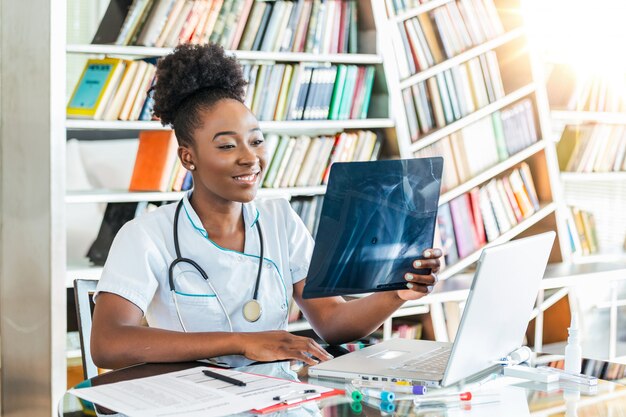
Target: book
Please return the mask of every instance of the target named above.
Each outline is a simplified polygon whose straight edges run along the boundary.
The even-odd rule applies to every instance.
[[[68,117],[73,117],[99,119],[103,114],[115,87],[123,74],[124,67],[123,60],[112,58],[107,58],[103,59],[90,59],[88,60],[70,99],[66,109]]]
[[[163,192],[168,191],[168,186],[177,157],[177,152],[178,144],[173,131],[141,131],[139,135],[139,145],[131,179],[129,187],[129,191],[159,191]]]
[[[131,7],[133,0],[110,0],[109,4],[106,11],[92,40],[91,44],[115,44],[118,36]]]

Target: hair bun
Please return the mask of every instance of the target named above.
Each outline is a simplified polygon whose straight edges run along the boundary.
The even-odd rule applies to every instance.
[[[157,65],[157,81],[154,87],[154,115],[160,118],[163,125],[173,125],[178,111],[187,99],[201,91],[219,90],[223,95],[242,101],[245,93],[244,87],[247,83],[243,76],[242,68],[236,58],[225,54],[223,47],[217,44],[207,44],[199,45],[183,44],[176,47],[172,53],[160,59]]]

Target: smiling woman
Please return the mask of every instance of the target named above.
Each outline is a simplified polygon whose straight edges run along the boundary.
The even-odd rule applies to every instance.
[[[158,63],[154,114],[174,129],[179,145],[178,154],[183,165],[192,172],[194,187],[179,203],[163,206],[126,224],[114,240],[96,292],[91,345],[94,362],[101,367],[114,368],[141,362],[173,362],[215,357],[232,365],[284,359],[298,359],[310,364],[331,358],[314,340],[286,333],[289,301],[293,298],[318,334],[329,343],[342,343],[369,335],[405,301],[425,295],[436,281],[441,250],[427,250],[419,268],[432,268],[432,275],[417,275],[414,268],[403,274],[409,289],[375,294],[349,303],[338,297],[303,300],[302,295],[314,241],[286,200],[254,200],[266,166],[265,144],[257,119],[243,103],[245,82],[239,63],[216,45],[182,45]],[[144,314],[150,327],[140,326]]]

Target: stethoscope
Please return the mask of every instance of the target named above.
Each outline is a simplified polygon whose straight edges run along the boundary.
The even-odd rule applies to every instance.
[[[191,259],[182,257],[180,250],[178,238],[178,220],[183,201],[181,200],[178,204],[175,212],[173,228],[174,242],[176,257],[170,264],[168,272],[169,284],[176,311],[180,323],[185,333],[187,330],[182,319],[176,297],[176,291],[173,270],[176,265],[180,263],[187,263],[194,267],[197,271],[207,283],[214,294],[227,319],[231,332],[233,332],[233,327],[228,313],[218,294],[215,290],[210,281],[208,276],[201,266]],[[261,228],[258,219],[255,223],[259,237],[260,245],[260,253],[259,262],[253,298],[245,303],[242,309],[243,316],[249,322],[256,322],[260,317],[262,313],[262,309],[261,305],[257,299],[261,274],[264,258],[264,246]]]

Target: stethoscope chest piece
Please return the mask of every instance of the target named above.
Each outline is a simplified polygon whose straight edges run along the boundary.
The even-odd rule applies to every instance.
[[[260,317],[262,312],[262,308],[260,304],[256,299],[252,299],[245,303],[242,309],[243,317],[249,322],[256,322]]]

